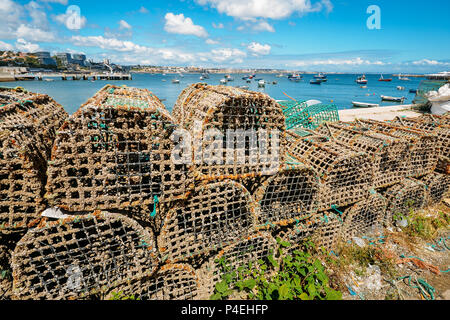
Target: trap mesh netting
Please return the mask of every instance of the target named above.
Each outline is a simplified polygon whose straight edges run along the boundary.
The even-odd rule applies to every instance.
[[[426,206],[427,198],[426,187],[423,183],[413,179],[405,179],[403,182],[395,185],[382,192],[382,196],[385,197],[388,203],[385,216],[385,223],[388,225],[392,224],[394,221],[400,219],[409,215],[411,210],[421,209]]]
[[[446,174],[441,174],[434,172],[421,178],[420,181],[425,184],[428,192],[429,198],[429,204],[432,205],[440,203],[444,197],[448,194],[450,187],[450,175]]]
[[[174,163],[171,158],[174,143],[170,138],[175,126],[172,117],[159,100],[148,90],[108,85],[101,90],[64,123],[58,132],[48,170],[47,197],[50,205],[59,207],[69,211],[79,211],[125,209],[132,207],[153,205],[161,201],[170,201],[184,197],[192,183],[187,165]]]
[[[267,180],[263,182],[253,195],[255,200],[259,207],[257,211],[257,223],[259,227],[267,227],[275,225],[285,225],[299,219],[306,219],[317,212],[320,188],[320,183],[317,174],[310,168],[294,160],[288,160],[282,169],[275,175],[270,176]]]
[[[316,244],[318,248],[322,247],[331,250],[335,248],[339,240],[342,227],[342,218],[333,212],[327,211],[322,214],[318,214],[311,219],[304,221],[300,221],[293,226],[279,233],[279,237],[284,241],[288,242],[291,245],[283,250],[287,252],[291,253],[301,247],[301,242],[306,239],[311,239]]]
[[[265,260],[270,255],[274,254],[277,247],[277,243],[270,233],[257,233],[245,239],[240,240],[234,244],[225,248],[217,255],[210,258],[197,272],[200,282],[200,290],[199,299],[209,299],[214,292],[214,287],[217,282],[221,281],[224,276],[237,271],[239,267],[247,268],[245,267],[256,268],[260,259]],[[233,278],[231,284],[239,279]]]
[[[424,115],[417,118],[407,118],[397,117],[392,121],[390,123],[400,126],[408,127],[424,131],[425,132],[436,135],[438,140],[437,147],[438,162],[436,168],[440,172],[450,174],[450,125],[448,122],[448,117],[431,115]]]
[[[294,137],[297,141],[292,144],[288,152],[294,159],[314,169],[319,175],[322,186],[321,190],[319,210],[327,210],[335,206],[343,206],[354,203],[365,197],[373,183],[373,164],[367,154],[363,152],[354,150],[350,147],[321,135],[313,135],[305,137],[301,137],[291,132],[287,133]]]
[[[409,168],[409,146],[407,142],[375,130],[363,130],[351,124],[345,123],[330,124],[321,125],[316,131],[348,145],[357,150],[365,151],[373,164],[374,176],[373,187],[385,187],[400,182],[406,175]]]
[[[194,157],[197,179],[244,179],[262,175],[277,170],[284,159],[285,149],[284,135],[285,129],[285,119],[281,107],[271,98],[264,94],[226,86],[213,86],[200,83],[189,86],[181,93],[172,111],[174,117],[183,128],[189,130],[194,140]]]
[[[183,261],[194,258],[233,243],[236,239],[248,236],[255,226],[255,211],[253,199],[248,191],[239,183],[229,180],[207,183],[200,186],[184,201],[174,205],[167,215],[158,238],[158,244],[162,259],[168,263]]]
[[[156,270],[158,264],[157,251],[153,234],[143,228],[133,220],[118,214],[96,212],[90,215],[74,217],[54,222],[48,222],[44,219],[37,228],[29,230],[27,234],[18,243],[13,255],[12,263],[14,282],[13,294],[18,299],[41,299],[52,300],[90,298],[111,288],[142,277],[152,275]]]
[[[310,106],[306,103],[298,103],[300,104],[295,104],[283,110],[286,118],[286,129],[291,130],[299,128],[305,128],[313,130],[315,129],[323,123],[330,122],[335,122],[339,121],[339,117],[338,110],[336,105],[318,104],[312,105]]]
[[[371,189],[371,195],[367,198],[355,204],[344,212],[344,224],[342,228],[342,239],[345,241],[351,240],[354,236],[362,236],[368,233],[376,232],[378,230],[383,227],[383,226],[387,204],[387,200],[380,194]]]
[[[43,208],[43,196],[48,156],[55,137],[55,133],[67,115],[62,107],[47,96],[27,92],[21,89],[7,89],[1,88],[0,94],[0,233],[10,233],[26,229],[26,225],[33,219],[37,218]]]
[[[123,286],[120,286],[111,290],[107,297],[114,298],[114,294],[119,294],[126,297],[133,295],[136,300],[193,300],[197,297],[199,288],[199,281],[194,269],[191,266],[183,264],[168,264],[163,266],[152,276],[139,279]]]
[[[420,130],[409,128],[395,126],[385,122],[370,120],[358,120],[356,124],[370,130],[374,130],[385,133],[403,140],[409,144],[409,161],[406,172],[406,176],[411,177],[418,177],[429,173],[433,171],[437,164],[438,158],[436,149],[436,145],[438,144],[437,136]]]

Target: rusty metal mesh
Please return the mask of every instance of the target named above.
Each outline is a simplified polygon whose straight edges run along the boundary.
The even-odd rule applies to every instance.
[[[277,170],[284,159],[285,149],[285,119],[281,107],[272,99],[264,94],[226,86],[212,86],[199,83],[190,86],[181,93],[172,111],[173,116],[183,128],[189,130],[195,140],[200,142],[194,144],[194,154],[195,166],[198,179],[250,179],[256,176],[263,175],[268,171]],[[205,135],[213,131],[223,136],[219,142]],[[222,162],[214,162],[212,158],[218,158]],[[211,150],[215,152],[213,157],[207,150]]]
[[[331,123],[324,125],[317,129],[318,132],[348,145],[357,150],[360,150],[367,153],[373,163],[374,177],[373,186],[377,188],[390,186],[401,181],[405,177],[410,166],[409,163],[409,145],[407,142],[384,133],[377,130],[363,130],[352,124],[346,123]]]
[[[339,207],[352,204],[364,198],[368,193],[369,188],[372,186],[374,175],[373,164],[367,153],[356,150],[339,142],[332,140],[325,136],[319,135],[314,135],[303,137],[298,136],[290,132],[289,135],[296,136],[297,140],[287,153],[298,161],[314,169],[319,175],[322,186],[321,190],[319,210],[327,210],[335,206]]]
[[[112,298],[112,293],[121,294],[124,296],[134,296],[136,300],[193,300],[197,297],[199,288],[199,281],[194,269],[190,266],[185,264],[168,264],[163,266],[152,276],[142,278],[124,286],[120,286],[112,290],[107,296],[108,297]]]
[[[358,120],[357,125],[370,130],[385,133],[403,140],[409,144],[409,161],[406,172],[406,177],[418,177],[432,172],[436,167],[438,159],[437,150],[438,140],[437,135],[428,133],[420,130],[404,127],[400,127],[384,122],[369,120]]]
[[[345,241],[351,240],[354,236],[362,236],[372,232],[383,227],[387,204],[387,200],[380,194],[371,189],[371,195],[367,198],[355,204],[344,212],[344,223],[342,233],[342,239]]]
[[[139,206],[145,207],[163,201],[170,201],[184,197],[193,182],[187,165],[174,163],[171,158],[173,143],[170,137],[174,127],[174,121],[159,99],[147,90],[107,85],[101,90],[64,123],[57,135],[48,171],[47,196],[50,206],[57,206],[69,211],[81,211],[123,209]]]
[[[432,205],[440,203],[444,197],[450,190],[450,175],[446,174],[442,174],[435,172],[420,178],[420,179],[426,186],[428,192],[429,198],[429,204]]]
[[[55,133],[66,117],[66,113],[62,107],[46,95],[30,93],[21,89],[7,89],[1,88],[0,94],[0,233],[9,233],[23,231],[30,221],[37,218],[43,208],[43,200],[44,186],[46,179],[45,175],[48,157],[55,137]]]
[[[450,174],[450,125],[448,122],[448,117],[442,116],[441,117],[433,115],[426,115],[416,118],[407,118],[397,117],[392,121],[390,123],[400,126],[408,127],[420,130],[430,134],[436,135],[438,140],[437,147],[438,162],[436,168],[440,172]]]
[[[317,214],[311,219],[304,221],[300,221],[293,226],[289,227],[285,230],[281,231],[278,236],[284,241],[289,242],[290,246],[284,249],[287,252],[292,252],[300,248],[302,240],[310,238],[320,249],[322,247],[331,250],[335,248],[340,238],[340,235],[343,224],[340,216],[330,211],[328,211],[321,214]]]
[[[158,245],[163,260],[168,263],[184,261],[204,255],[213,250],[217,250],[234,242],[240,238],[248,236],[255,226],[255,211],[253,199],[248,191],[239,183],[229,180],[225,180],[217,182],[206,183],[198,187],[191,194],[187,200],[174,205],[167,215],[158,238]]]
[[[426,187],[423,183],[413,179],[405,179],[403,182],[393,186],[381,193],[388,201],[385,218],[385,224],[390,225],[397,219],[408,216],[412,210],[421,209],[426,206],[427,198]]]
[[[275,175],[271,176],[265,181],[260,186],[253,195],[255,200],[258,205],[257,216],[257,222],[258,226],[286,225],[300,219],[302,220],[308,218],[317,212],[320,190],[320,183],[316,172],[312,169],[292,159],[287,161],[283,168]]]
[[[223,249],[220,253],[215,256],[213,256],[200,268],[196,271],[200,280],[200,293],[199,298],[204,299],[208,299],[214,292],[214,287],[217,282],[221,281],[223,276],[237,270],[240,267],[248,267],[250,262],[255,268],[257,264],[258,259],[266,259],[268,255],[274,254],[277,247],[277,243],[270,233],[263,232],[254,234],[245,239],[241,239],[234,244]],[[239,279],[232,279],[232,283],[237,280]],[[228,269],[224,269],[225,265]]]
[[[150,231],[144,229],[132,219],[116,214],[96,212],[90,215],[74,217],[60,221],[47,222],[44,218],[37,228],[29,230],[18,244],[13,255],[12,263],[14,282],[13,295],[19,299],[38,299],[55,300],[88,298],[124,283],[145,276],[150,276],[155,272],[158,264],[157,252],[154,238]]]

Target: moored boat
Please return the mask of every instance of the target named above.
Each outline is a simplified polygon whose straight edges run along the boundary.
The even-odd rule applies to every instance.
[[[381,95],[382,102],[383,101],[400,102],[402,103],[407,98],[403,97],[394,97]]]
[[[316,80],[312,79],[311,81],[310,79],[310,84],[314,84],[319,85],[323,82],[320,80]]]
[[[359,102],[353,101],[352,104],[355,107],[369,108],[374,107],[379,107],[379,104],[371,103]]]
[[[387,82],[391,82],[392,80],[392,78],[384,78],[382,74],[380,78],[378,81]]]
[[[356,81],[359,84],[367,84],[368,82],[368,81],[365,76],[365,75],[358,77]]]

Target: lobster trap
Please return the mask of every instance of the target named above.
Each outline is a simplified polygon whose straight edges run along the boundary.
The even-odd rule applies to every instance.
[[[387,205],[388,204],[386,199],[378,193],[372,190],[370,196],[347,209],[344,213],[344,223],[342,229],[342,237],[343,241],[348,241],[355,237],[365,236],[366,234],[376,232],[382,228],[385,220],[385,216]]]
[[[299,136],[291,132],[287,133],[297,140],[288,151],[289,155],[298,161],[310,167],[318,173],[322,186],[319,201],[319,211],[328,210],[335,206],[340,207],[352,204],[364,198],[368,193],[369,188],[373,185],[374,173],[372,161],[365,152],[358,151],[337,141],[333,141],[329,138],[318,134],[304,137]]]
[[[294,104],[296,105],[291,106],[283,111],[285,115],[286,119],[286,129],[291,130],[304,128],[313,130],[320,126],[323,123],[331,122],[335,122],[339,121],[339,115],[337,106],[333,104],[329,105],[325,104],[315,104],[310,106],[306,103]]]
[[[320,183],[317,174],[311,169],[294,160],[287,161],[283,168],[275,175],[271,176],[258,187],[253,196],[258,206],[257,215],[257,221],[258,227],[263,228],[272,226],[285,225],[293,222],[297,220],[303,220],[308,218],[317,212],[320,190]]]
[[[115,295],[124,296],[133,296],[137,300],[179,300],[183,301],[188,300],[193,300],[197,297],[199,288],[199,281],[194,269],[191,266],[183,264],[168,264],[163,266],[152,276],[143,278],[113,289],[106,296],[113,299]]]
[[[160,202],[176,200],[185,197],[193,182],[189,170],[188,164],[178,163],[171,158],[174,145],[171,135],[175,127],[172,117],[157,97],[147,90],[108,85],[102,89],[65,122],[58,132],[48,169],[47,198],[51,206],[56,206],[68,211],[114,210],[153,206]]]
[[[435,172],[421,178],[420,181],[425,184],[428,192],[429,198],[429,205],[439,204],[448,193],[450,189],[450,175],[446,174],[440,174]]]
[[[231,275],[231,285],[239,280],[238,275],[239,269],[248,267],[251,270],[258,267],[258,260],[266,260],[267,257],[274,254],[277,247],[277,243],[270,233],[257,233],[245,239],[240,240],[234,244],[225,248],[217,255],[210,258],[197,272],[200,283],[200,299],[209,299],[214,292],[215,284],[223,279],[227,275]],[[236,277],[233,277],[233,272]]]
[[[330,250],[336,248],[339,240],[342,227],[342,218],[338,215],[330,211],[319,214],[308,220],[298,222],[294,225],[280,232],[279,236],[281,240],[287,242],[291,245],[283,250],[290,253],[301,248],[301,242],[309,238],[316,244],[317,248],[323,248]]]
[[[416,118],[407,118],[397,117],[392,121],[390,123],[400,126],[408,127],[426,132],[433,135],[436,135],[438,140],[436,148],[438,159],[436,170],[446,174],[450,174],[450,126],[448,123],[448,117],[431,115],[426,115]]]
[[[418,177],[432,172],[436,167],[438,159],[436,148],[438,141],[437,136],[420,130],[404,127],[400,127],[384,122],[369,120],[357,120],[357,125],[370,130],[375,130],[401,139],[408,143],[409,147],[409,161],[406,172],[406,177]]]
[[[196,188],[186,200],[174,205],[167,215],[158,238],[158,245],[161,256],[165,262],[170,263],[198,258],[210,252],[231,244],[238,239],[249,235],[255,226],[255,211],[253,199],[248,191],[239,183],[229,180],[207,183]]]
[[[367,153],[373,165],[374,177],[373,186],[377,188],[389,186],[399,182],[406,176],[409,166],[409,145],[406,141],[376,130],[365,130],[351,124],[345,123],[330,123],[317,128],[317,132],[328,136],[332,139],[348,145],[353,148]]]
[[[2,89],[0,91],[0,220],[0,234],[20,232],[26,229],[29,222],[37,218],[44,208],[43,203],[44,186],[46,179],[45,175],[47,167],[47,161],[56,131],[64,120],[67,114],[61,106],[47,96],[31,93],[21,89]]]
[[[30,229],[17,245],[12,258],[13,275],[14,279],[13,295],[18,299],[34,299],[57,300],[89,298],[125,283],[146,276],[151,276],[156,270],[159,263],[154,236],[133,220],[118,214],[96,212],[86,216],[78,216],[54,222],[47,222],[44,218],[36,228]]]
[[[382,196],[386,198],[387,202],[387,205],[385,217],[385,224],[390,225],[395,221],[408,216],[412,210],[416,210],[424,208],[427,204],[427,197],[428,197],[425,184],[419,181],[412,179],[405,179],[404,181],[389,188],[382,193]]]
[[[181,93],[171,113],[181,126],[189,132],[193,139],[193,156],[197,179],[202,180],[225,179],[251,179],[255,177],[273,173],[277,171],[284,159],[285,149],[285,119],[280,105],[271,98],[264,94],[226,86],[213,86],[200,83],[189,86]]]

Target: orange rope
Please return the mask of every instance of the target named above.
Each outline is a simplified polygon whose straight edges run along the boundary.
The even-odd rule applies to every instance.
[[[289,98],[296,102],[297,102],[297,100],[291,97],[284,92],[282,93],[285,95]]]

